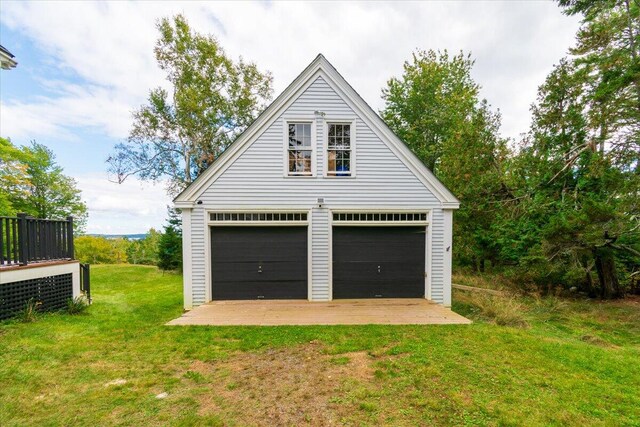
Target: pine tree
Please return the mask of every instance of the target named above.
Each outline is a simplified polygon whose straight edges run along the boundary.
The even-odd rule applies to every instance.
[[[168,208],[168,218],[167,223],[164,227],[164,232],[159,240],[158,247],[158,267],[163,270],[182,270],[182,226],[181,219],[178,212],[174,209]]]

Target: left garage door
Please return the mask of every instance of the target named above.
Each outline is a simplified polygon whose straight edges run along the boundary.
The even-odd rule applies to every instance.
[[[232,226],[211,227],[211,256],[212,300],[271,299],[307,299],[307,227],[249,226],[236,227]]]

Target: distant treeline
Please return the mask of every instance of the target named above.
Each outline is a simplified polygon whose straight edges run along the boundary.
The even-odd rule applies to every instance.
[[[150,265],[155,265],[164,270],[181,270],[182,264],[181,228],[180,220],[175,212],[170,211],[168,225],[164,227],[164,231],[158,231],[152,228],[145,234],[119,236],[101,235],[83,235],[76,238],[75,243],[76,256],[82,263],[97,264],[111,264],[124,263]]]

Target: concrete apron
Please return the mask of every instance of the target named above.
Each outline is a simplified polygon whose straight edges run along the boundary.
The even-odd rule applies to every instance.
[[[298,300],[254,300],[232,301],[215,301],[197,307],[185,313],[180,317],[167,323],[167,325],[210,325],[214,326],[251,325],[271,326],[280,325],[359,325],[368,324],[415,325],[471,324],[470,320],[454,312],[450,309],[424,299],[348,299],[326,302],[313,302]]]

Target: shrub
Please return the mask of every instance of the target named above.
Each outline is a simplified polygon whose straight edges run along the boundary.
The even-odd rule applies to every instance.
[[[74,315],[79,314],[85,312],[89,305],[85,297],[83,296],[79,296],[74,298],[69,298],[67,301],[67,305],[66,310],[68,314]]]
[[[504,296],[492,295],[487,294],[476,291],[470,292],[469,291],[458,292],[456,299],[463,303],[473,306],[479,314],[481,318],[491,321],[498,325],[504,326],[523,327],[529,326],[524,315],[526,311],[526,307],[514,297],[505,294]]]
[[[18,313],[16,317],[21,321],[27,323],[35,322],[38,318],[39,313],[38,310],[42,303],[39,301],[35,301],[32,297],[25,303],[25,307]]]

